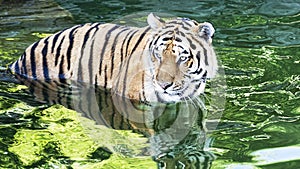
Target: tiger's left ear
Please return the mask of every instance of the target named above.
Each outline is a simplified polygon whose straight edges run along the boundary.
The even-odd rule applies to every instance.
[[[215,30],[212,24],[208,22],[203,22],[205,23],[200,24],[199,31],[199,35],[207,40],[211,43],[213,35],[214,35]]]
[[[150,27],[155,30],[159,28],[164,26],[165,24],[165,22],[157,16],[152,13],[150,13],[147,18],[147,21]]]

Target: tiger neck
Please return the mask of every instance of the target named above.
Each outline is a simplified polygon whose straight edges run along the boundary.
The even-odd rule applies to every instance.
[[[118,68],[113,70],[113,76],[110,82],[110,84],[114,91],[121,95],[131,99],[139,100],[143,100],[141,97],[143,94],[144,85],[152,80],[148,78],[152,75],[147,70],[152,68],[151,61],[149,45],[151,40],[152,30],[148,27],[144,27],[142,28],[131,28],[127,30],[129,31],[124,31],[125,38],[119,39],[117,43],[122,45],[125,49],[121,50],[121,52],[117,57],[121,59],[119,63]],[[151,91],[152,93],[155,91]]]

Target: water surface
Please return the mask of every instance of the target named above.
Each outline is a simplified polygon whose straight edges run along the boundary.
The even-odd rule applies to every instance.
[[[114,22],[122,17],[129,15],[134,15],[138,12],[152,12],[169,14],[174,16],[187,17],[201,22],[208,21],[212,23],[216,29],[213,43],[226,73],[226,105],[217,128],[211,131],[208,136],[207,150],[215,154],[217,158],[212,163],[212,168],[297,168],[300,164],[299,144],[300,140],[300,91],[300,2],[296,0],[284,1],[275,0],[245,1],[190,1],[182,3],[182,1],[120,1],[116,0],[104,1],[31,1],[2,2],[0,8],[0,66],[4,67],[18,58],[26,47],[40,38],[72,25],[89,22]],[[0,166],[4,168],[14,168],[18,166],[22,168],[65,168],[69,167],[106,168],[118,167],[131,168],[156,168],[157,164],[147,154],[143,154],[142,150],[149,145],[149,141],[142,135],[134,133],[129,130],[120,130],[108,129],[99,125],[95,125],[96,122],[82,117],[75,112],[59,106],[48,106],[38,102],[20,86],[13,83],[1,82],[0,87]]]

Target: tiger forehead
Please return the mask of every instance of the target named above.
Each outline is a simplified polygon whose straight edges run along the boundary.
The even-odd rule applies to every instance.
[[[178,19],[176,20],[167,21],[166,23],[159,32],[164,34],[167,35],[167,34],[172,35],[176,34],[185,37],[187,34],[194,35],[198,34],[200,24],[195,21],[192,20]]]
[[[167,22],[166,21],[166,26],[164,27],[168,28],[167,27],[171,28],[171,27],[175,28],[176,27],[180,28],[189,29],[194,27],[198,27],[199,23],[194,20],[191,20],[187,18],[178,18],[175,20],[171,20]]]

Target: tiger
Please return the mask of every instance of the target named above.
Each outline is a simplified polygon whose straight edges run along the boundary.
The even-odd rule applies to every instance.
[[[216,157],[210,152],[204,149],[206,144],[205,112],[194,102],[204,91],[207,80],[216,76],[218,69],[217,58],[212,44],[212,40],[215,30],[211,23],[207,22],[202,23],[186,18],[177,18],[165,21],[152,13],[147,16],[147,26],[140,28],[108,23],[89,23],[75,26],[61,31],[42,39],[28,47],[20,58],[9,66],[10,72],[18,78],[37,98],[52,104],[60,104],[68,108],[75,110],[83,116],[92,120],[98,125],[103,125],[114,129],[131,130],[140,133],[149,138],[149,148],[146,155],[151,155],[159,168],[209,168]]]
[[[194,20],[186,18],[179,18],[171,19],[166,21],[151,13],[147,17],[147,21],[148,25],[140,28],[108,23],[90,23],[78,25],[63,30],[40,40],[34,43],[27,48],[20,58],[9,66],[9,70],[18,77],[35,80],[56,81],[63,84],[70,80],[95,85],[127,98],[145,103],[156,102],[176,102],[193,98],[198,96],[204,92],[205,86],[208,79],[214,78],[217,72],[218,68],[217,58],[212,44],[212,40],[215,30],[212,24],[208,22],[199,23]]]

